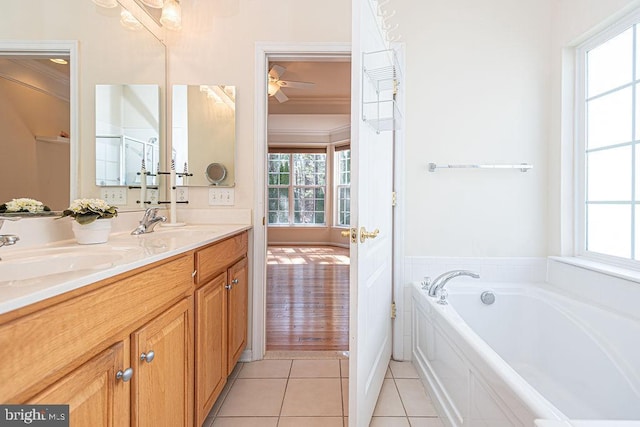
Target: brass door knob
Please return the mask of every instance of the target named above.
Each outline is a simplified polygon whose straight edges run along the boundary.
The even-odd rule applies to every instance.
[[[377,237],[379,233],[379,229],[376,228],[374,231],[370,232],[366,231],[366,227],[361,227],[360,230],[360,243],[364,243],[367,238],[373,239]]]
[[[349,230],[344,230],[346,231],[341,231],[341,236],[344,237],[348,237],[346,238],[350,237],[351,231]]]

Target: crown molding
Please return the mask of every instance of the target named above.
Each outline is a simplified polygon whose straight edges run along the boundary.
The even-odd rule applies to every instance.
[[[17,59],[0,59],[0,64],[4,64],[0,73],[0,77],[28,88],[62,100],[66,102],[70,102],[70,80],[69,76],[50,68],[36,62],[28,59],[21,60]]]

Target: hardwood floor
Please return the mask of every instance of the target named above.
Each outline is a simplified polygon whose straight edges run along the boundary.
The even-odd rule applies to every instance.
[[[288,246],[286,247],[269,247],[267,261],[267,292],[266,323],[267,351],[314,351],[329,350],[348,351],[349,305],[349,250],[345,248],[330,247]]]

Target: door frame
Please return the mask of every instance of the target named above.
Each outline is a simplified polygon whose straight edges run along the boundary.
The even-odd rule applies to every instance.
[[[256,43],[255,60],[255,95],[254,110],[255,130],[254,141],[254,193],[253,228],[252,307],[251,360],[262,360],[266,351],[266,252],[267,248],[266,201],[267,123],[268,107],[267,84],[266,78],[269,61],[274,59],[287,60],[318,59],[327,59],[351,56],[351,43],[288,43]]]
[[[255,50],[254,146],[254,202],[253,217],[251,283],[251,352],[247,355],[249,360],[263,360],[266,350],[266,254],[267,248],[266,205],[267,123],[268,103],[266,74],[268,70],[268,64],[270,59],[291,60],[305,58],[328,59],[352,55],[352,43],[308,43],[257,42]],[[404,207],[405,203],[403,198],[404,176],[402,172],[404,168],[404,134],[399,131],[396,135],[396,150],[394,170],[396,187],[395,191],[399,195],[395,210],[394,229],[393,266],[394,270],[393,283],[394,299],[398,308],[397,316],[393,325],[393,358],[397,360],[410,359],[410,354],[404,354],[404,314],[408,308],[403,307],[405,285],[401,282],[404,277],[404,243],[402,237],[404,233]],[[352,117],[350,122],[360,119]]]

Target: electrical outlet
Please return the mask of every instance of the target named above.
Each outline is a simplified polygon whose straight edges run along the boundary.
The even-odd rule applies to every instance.
[[[226,206],[234,205],[234,198],[235,194],[233,188],[209,188],[209,206],[220,205],[228,205]]]
[[[159,190],[157,189],[147,189],[146,197],[148,202],[149,201],[151,205],[157,205],[158,203],[158,198]]]
[[[126,206],[127,202],[127,187],[101,187],[101,197],[107,204],[117,206],[115,207]]]
[[[188,187],[182,186],[177,186],[176,189],[176,201],[179,202],[183,202],[188,201]]]

